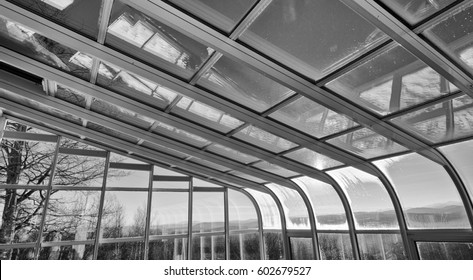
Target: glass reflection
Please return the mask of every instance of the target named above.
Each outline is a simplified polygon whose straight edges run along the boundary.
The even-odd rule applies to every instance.
[[[296,144],[289,141],[283,138],[277,136],[271,133],[251,125],[237,132],[234,136],[235,137],[259,147],[270,151],[274,153],[279,153],[283,151],[288,150],[297,146]]]
[[[251,229],[258,230],[258,218],[257,213],[255,207],[250,199],[244,194],[234,190],[228,189],[228,198],[229,206],[228,210],[229,212],[229,226],[230,230],[236,230]]]
[[[102,187],[103,183],[105,168],[105,158],[67,154],[63,154],[59,153],[55,174],[53,181],[53,185],[57,186],[86,187]]]
[[[98,23],[101,5],[101,1],[93,0],[7,0],[32,11],[50,20],[58,23],[78,32],[94,38],[96,40],[98,33]]]
[[[186,260],[187,258],[188,238],[173,238],[175,239],[170,239],[154,240],[149,242],[149,247],[148,260]]]
[[[395,142],[367,128],[363,128],[353,132],[334,138],[328,140],[327,142],[335,146],[365,158],[372,158],[400,152],[408,150],[406,148]]]
[[[92,65],[92,58],[71,48],[65,46],[55,41],[41,35],[32,29],[10,20],[0,15],[0,45],[38,61],[86,80],[90,80],[90,69]]]
[[[419,254],[421,260],[473,260],[473,243],[442,242],[417,242],[417,246]]]
[[[0,260],[34,260],[35,256],[34,255],[35,248],[15,248],[13,249],[0,249]]]
[[[463,142],[442,147],[440,149],[452,163],[456,170],[459,174],[465,185],[469,193],[472,200],[473,200],[473,173],[470,171],[473,170],[473,163],[471,159],[473,158],[473,140]]]
[[[408,108],[413,106],[452,92],[457,89],[436,72],[399,45],[395,45],[351,71],[334,80],[326,85],[330,89],[339,94],[379,114],[384,115]]]
[[[385,188],[380,180],[376,177],[352,167],[349,167],[327,172],[338,182],[344,191],[350,203],[355,219],[355,225],[357,229],[395,229],[399,227],[393,204]]]
[[[127,5],[122,1],[115,1],[113,7],[109,26],[107,30],[106,44],[108,44],[123,51],[128,54],[132,54],[142,60],[184,77],[190,78],[213,51],[209,48],[180,33],[166,25],[142,13]]]
[[[342,165],[342,163],[331,158],[313,151],[306,148],[302,148],[295,151],[286,154],[283,156],[302,163],[309,166],[313,167],[313,168],[321,170]]]
[[[302,198],[300,194],[296,191],[292,189],[274,184],[267,184],[266,186],[274,192],[283,206],[286,219],[286,225],[287,229],[310,229],[311,227],[309,219],[309,215],[307,207]]]
[[[258,112],[262,112],[277,104],[283,100],[294,94],[294,91],[241,64],[235,62],[223,56],[218,61],[207,73],[202,76],[198,83],[203,86],[226,98],[236,101],[237,103],[250,108]]]
[[[405,251],[402,239],[399,234],[357,234],[360,249],[361,259],[368,260],[405,260],[406,258]]]
[[[251,194],[258,204],[260,209],[262,213],[263,227],[265,229],[277,229],[281,230],[282,227],[281,222],[281,218],[279,210],[275,201],[269,194],[251,189],[244,189]]]
[[[184,234],[188,233],[188,200],[189,194],[185,192],[181,193],[163,192],[153,192],[152,197],[150,224],[150,235],[161,235]]]
[[[192,252],[192,260],[225,260],[225,238],[223,235],[207,236],[195,236],[194,234],[192,244],[193,245]]]
[[[258,233],[254,233],[252,234],[230,234],[230,260],[260,260],[260,239]]]
[[[241,40],[252,47],[307,76],[316,80],[375,46],[386,35],[370,24],[340,1],[327,0],[313,1],[291,1],[275,0],[270,4],[243,35]]]
[[[144,242],[123,242],[119,243],[110,243],[100,244],[97,257],[98,260],[142,260],[144,256]]]
[[[423,34],[430,40],[448,54],[472,74],[473,72],[473,42],[470,37],[473,33],[473,3],[467,1],[466,4],[452,12],[450,14],[447,18],[426,30]]]
[[[318,233],[318,241],[320,249],[321,259],[324,260],[349,260],[353,259],[353,254],[351,242],[350,238],[348,234],[324,233]]]
[[[438,12],[449,5],[455,2],[457,0],[441,0],[429,1],[407,0],[380,0],[384,4],[405,20],[411,25],[414,25],[434,14]]]
[[[312,178],[308,177],[301,177],[292,180],[308,195],[315,213],[317,225],[317,229],[348,229],[347,219],[345,210],[339,196],[332,186]]]
[[[345,116],[337,113],[305,97],[302,97],[297,100],[269,115],[271,117],[291,127],[298,129],[315,137],[319,138],[333,134],[355,126],[355,123]]]
[[[193,197],[193,203],[192,232],[200,233],[207,232],[225,232],[224,217],[224,196],[223,192],[194,192]]]
[[[315,259],[315,258],[312,245],[312,239],[310,238],[290,238],[290,242],[291,250],[292,260],[311,260]]]
[[[410,154],[375,162],[375,163],[387,176],[391,182],[397,193],[404,211],[407,221],[408,228],[434,228],[471,228],[466,213],[464,206],[454,184],[445,169],[441,166],[417,154]]]
[[[81,245],[68,245],[48,247],[42,247],[39,256],[39,260],[92,260],[93,256],[94,249],[94,245],[79,244]]]
[[[50,196],[49,201],[49,206],[46,215],[45,223],[43,227],[43,242],[70,241],[79,241],[95,239],[95,233],[100,203],[100,192],[92,191],[53,191]]]

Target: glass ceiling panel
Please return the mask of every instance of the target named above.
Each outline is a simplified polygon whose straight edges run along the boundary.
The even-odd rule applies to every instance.
[[[308,195],[316,217],[317,229],[348,229],[347,219],[345,210],[339,196],[332,186],[312,178],[306,176],[298,178],[292,180],[299,185],[304,192]]]
[[[291,127],[295,128],[318,138],[333,134],[355,126],[355,123],[345,116],[337,113],[305,97],[303,97],[269,115],[269,116]]]
[[[65,26],[73,30],[95,39],[97,39],[98,31],[98,23],[102,1],[94,0],[7,0],[34,12],[52,21]]]
[[[438,12],[452,3],[456,2],[456,0],[437,0],[433,1],[405,0],[380,0],[381,2],[393,11],[411,25],[414,25],[425,19],[430,16]]]
[[[261,74],[253,70],[248,67],[222,56],[217,62],[198,82],[198,84],[224,97],[237,102],[237,103],[254,110],[258,112],[262,112],[275,105],[294,94],[293,91]]]
[[[317,169],[321,170],[337,166],[342,165],[342,163],[323,155],[310,150],[306,148],[302,148],[284,155],[286,157],[294,160]]]
[[[299,193],[295,190],[275,184],[267,184],[266,186],[273,191],[280,201],[283,206],[286,218],[286,223],[287,229],[309,229],[311,228],[307,206]]]
[[[366,108],[371,110],[379,114],[384,115],[398,111],[428,101],[457,90],[454,86],[450,84],[436,72],[399,45],[395,45],[387,50],[347,73],[327,84],[326,87]]]
[[[431,27],[424,32],[424,35],[436,45],[443,50],[473,75],[473,38],[472,40],[473,32],[473,4],[470,0],[465,2],[469,3],[451,13],[448,18]]]
[[[192,1],[184,0],[168,0],[193,14],[229,34],[232,30],[257,1],[255,0],[241,0],[237,1],[233,0],[196,0]]]
[[[230,169],[224,166],[198,158],[193,157],[188,161],[195,163],[199,164],[199,165],[207,167],[223,172],[229,171]]]
[[[397,125],[413,133],[434,143],[442,142],[465,137],[473,135],[473,101],[469,96],[465,95],[446,102],[434,105],[396,118],[391,121]]]
[[[297,173],[289,170],[274,164],[264,161],[262,161],[252,165],[256,168],[284,177],[290,177],[295,176],[300,174]]]
[[[97,80],[97,84],[101,86],[132,97],[143,94],[153,97],[156,101],[153,105],[155,105],[162,109],[169,105],[179,94],[172,90],[134,74],[127,72],[109,63],[101,62],[99,68]]]
[[[211,143],[208,140],[196,135],[180,129],[178,129],[173,126],[163,123],[159,121],[155,121],[155,127],[152,131],[161,135],[182,141],[188,144],[202,148]]]
[[[463,181],[469,193],[472,200],[473,200],[473,160],[473,140],[463,142],[442,147],[439,148],[443,152],[453,165]]]
[[[250,155],[245,154],[230,148],[223,146],[219,144],[213,144],[207,148],[207,150],[217,154],[231,159],[237,161],[247,164],[258,160],[258,158]]]
[[[154,120],[133,112],[129,110],[122,107],[117,106],[107,102],[99,99],[93,98],[90,109],[91,111],[108,116],[116,120],[124,122],[143,129],[147,129],[150,128],[154,121]]]
[[[267,181],[264,180],[257,177],[252,176],[247,174],[243,172],[235,171],[231,171],[230,174],[235,176],[249,180],[257,183],[260,184],[267,182]]]
[[[55,93],[55,97],[73,104],[82,107],[86,107],[87,102],[87,98],[90,98],[87,95],[68,87],[58,84],[57,89]]]
[[[243,122],[219,110],[207,105],[187,97],[182,97],[177,104],[173,108],[171,112],[200,124],[217,130],[223,133],[226,133],[242,125]]]
[[[378,161],[374,163],[387,175],[398,195],[406,217],[408,227],[416,229],[461,228],[471,228],[467,216],[465,209],[455,185],[446,171],[443,167],[417,154],[410,154]]]
[[[382,182],[376,177],[352,167],[348,167],[328,172],[338,183],[344,191],[350,203],[354,215],[356,228],[359,229],[398,229],[399,227],[393,204]]]
[[[188,157],[189,155],[180,152],[173,149],[171,149],[161,145],[145,141],[140,145],[146,148],[148,148],[174,156],[180,159],[183,159]]]
[[[185,78],[190,78],[213,51],[213,50],[192,39],[182,34],[162,23],[134,9],[120,1],[115,1],[113,7],[110,20],[110,24],[107,30],[106,44],[118,49],[143,61],[149,63]]]
[[[85,80],[90,80],[90,69],[92,65],[92,58],[85,54],[78,52],[73,49],[60,44],[50,39],[43,36],[29,28],[8,19],[0,15],[0,45],[26,56]]]
[[[355,154],[367,159],[401,152],[408,149],[404,147],[383,136],[380,135],[367,128],[363,128],[347,134],[328,140],[327,142],[337,147]]]
[[[271,3],[242,36],[241,40],[252,47],[282,63],[311,78],[316,80],[370,49],[379,42],[386,37],[381,31],[370,24],[340,1],[334,0],[306,1],[290,1],[276,0]]]
[[[252,189],[246,188],[245,190],[255,199],[261,211],[263,224],[263,229],[276,229],[281,230],[282,227],[281,222],[281,218],[279,210],[275,201],[269,194]]]
[[[107,127],[89,121],[88,123],[87,121],[87,128],[110,136],[115,137],[119,139],[124,140],[131,143],[137,143],[139,140],[139,138],[134,137],[111,129]]]
[[[279,153],[288,150],[297,146],[296,144],[275,135],[266,131],[251,125],[237,132],[234,136],[239,139],[250,143],[261,148],[268,150],[274,153]]]

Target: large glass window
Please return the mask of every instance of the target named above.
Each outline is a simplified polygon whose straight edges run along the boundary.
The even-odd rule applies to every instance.
[[[425,260],[473,260],[473,243],[447,242],[417,242],[417,246],[419,253],[420,259]]]
[[[350,203],[355,219],[355,224],[358,229],[394,229],[399,228],[397,219],[392,202],[385,188],[380,180],[376,177],[352,167],[349,167],[327,172],[339,183],[345,192]]]
[[[388,176],[398,195],[407,220],[408,228],[471,228],[463,204],[454,184],[448,174],[443,167],[417,154],[410,154],[375,162],[375,164]]]
[[[286,217],[286,225],[287,229],[310,229],[311,227],[309,219],[309,215],[307,207],[305,203],[300,194],[296,191],[292,189],[275,184],[268,184],[267,187],[273,191],[280,201],[284,208],[284,213]]]
[[[153,240],[149,242],[149,246],[148,259],[151,260],[187,260],[188,240],[187,238],[175,238],[173,239],[167,239]]]
[[[257,233],[244,234],[230,234],[230,260],[257,260],[261,259],[260,252],[260,241],[259,234]]]
[[[255,207],[251,200],[247,196],[240,192],[228,189],[228,193],[229,217],[229,222],[230,230],[248,230],[252,229],[254,230],[258,230],[258,218]]]
[[[338,260],[353,259],[353,252],[350,238],[348,234],[328,233],[318,233],[318,240],[320,251],[322,261],[323,260]]]
[[[118,243],[106,243],[100,244],[97,259],[100,260],[142,260],[144,257],[144,242],[122,242]]]
[[[188,230],[188,199],[189,195],[188,192],[153,192],[152,196],[151,209],[150,232],[151,235],[164,235],[187,234]]]
[[[93,257],[94,245],[86,244],[80,244],[76,245],[67,245],[47,247],[42,247],[39,256],[39,260],[91,260]]]
[[[277,229],[281,230],[282,227],[281,222],[281,218],[279,209],[276,203],[273,198],[269,194],[251,189],[244,189],[249,193],[250,193],[257,202],[259,206],[262,213],[263,229]]]
[[[201,236],[195,236],[194,234],[192,242],[193,247],[192,248],[192,260],[225,260],[225,238],[223,235]]]
[[[473,157],[473,141],[472,140],[441,147],[440,149],[447,157],[452,163],[456,170],[460,175],[469,193],[472,200],[473,200],[473,173],[470,171],[473,170],[473,161],[471,160]]]
[[[294,180],[308,196],[315,213],[317,225],[317,229],[348,229],[347,219],[345,210],[339,196],[332,186],[312,178],[308,177],[302,177],[294,179]]]
[[[193,204],[192,231],[196,233],[207,232],[225,232],[224,217],[224,192],[193,192]]]
[[[401,236],[398,234],[357,234],[360,250],[361,258],[367,260],[401,260],[406,259],[405,251],[403,242]]]

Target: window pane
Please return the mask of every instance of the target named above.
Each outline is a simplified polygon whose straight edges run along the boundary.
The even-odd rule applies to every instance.
[[[363,128],[347,134],[328,140],[327,142],[337,147],[360,156],[364,158],[372,158],[396,153],[408,150],[406,148],[381,135],[376,133],[368,128]]]
[[[448,54],[472,74],[473,72],[473,42],[471,39],[471,35],[473,32],[473,25],[471,24],[473,21],[473,3],[468,2],[462,7],[455,10],[444,20],[426,30],[423,34],[430,40]]]
[[[219,131],[223,133],[226,133],[242,125],[243,122],[227,114],[222,111],[210,106],[194,100],[187,97],[182,97],[178,103],[172,108],[171,112],[192,121],[208,127]]]
[[[421,260],[473,260],[473,243],[467,243],[445,242],[417,242],[417,246]]]
[[[281,222],[281,218],[279,210],[275,201],[269,194],[261,192],[251,189],[244,189],[251,194],[258,204],[262,213],[263,225],[263,229],[277,229],[281,230],[282,227]]]
[[[95,239],[95,236],[100,203],[100,192],[92,191],[53,191],[50,197],[48,209],[46,216],[45,224],[43,230],[43,242],[70,241],[81,241]]]
[[[0,249],[0,260],[34,260],[34,248],[16,248],[14,249]]]
[[[153,188],[156,189],[189,189],[189,182],[187,181],[153,181]]]
[[[396,190],[405,214],[409,228],[471,228],[463,204],[454,184],[445,169],[441,166],[417,154],[411,154],[374,162],[387,176]]]
[[[54,186],[70,186],[74,187],[78,186],[83,187],[102,187],[103,183],[106,159],[98,157],[74,155],[72,154],[61,154],[60,152],[56,166],[55,176],[53,182]]]
[[[411,25],[415,25],[416,24],[437,12],[438,12],[447,6],[455,2],[457,0],[446,0],[428,1],[406,0],[380,0],[384,4],[405,20]]]
[[[256,210],[254,205],[250,199],[244,194],[234,190],[228,189],[229,215],[229,224],[230,230],[254,229],[256,230],[259,228],[258,223],[258,218]]]
[[[94,245],[89,245],[82,244],[78,245],[67,245],[63,246],[43,247],[40,252],[39,259],[42,260],[92,260],[93,256],[94,249]]]
[[[93,0],[78,1],[70,0],[9,0],[9,1],[32,11],[50,20],[65,26],[73,30],[93,38],[96,39],[98,34],[98,22],[101,4],[101,1]]]
[[[315,258],[312,245],[312,239],[310,238],[290,238],[290,242],[291,250],[292,260],[311,260],[315,259]]]
[[[178,192],[174,193],[170,192],[153,192],[152,197],[151,211],[150,230],[150,235],[161,235],[182,234],[186,234],[188,231],[188,200],[189,194],[186,192]]]
[[[274,153],[279,153],[283,151],[288,150],[297,146],[297,145],[283,138],[277,136],[271,133],[251,125],[236,133],[234,136],[235,137],[266,150],[268,150]]]
[[[339,196],[332,186],[312,178],[308,177],[301,177],[293,180],[294,182],[298,184],[303,191],[308,195],[315,213],[317,225],[317,229],[348,229],[346,214],[345,210]]]
[[[402,239],[399,234],[357,234],[360,250],[361,258],[365,260],[402,260],[406,259],[405,251]]]
[[[213,236],[195,236],[194,234],[192,244],[193,245],[192,252],[192,260],[225,260],[225,238],[223,235]]]
[[[102,238],[109,238],[132,237],[144,236],[146,219],[147,200],[148,192],[142,192],[110,191],[106,191],[101,227],[101,232]]]
[[[101,62],[98,73],[97,84],[104,87],[121,93],[131,97],[138,96],[138,98],[143,95],[154,97],[152,105],[158,106],[159,108],[163,109],[173,101],[179,94],[172,90],[155,83],[135,74],[126,71],[108,63]]]
[[[127,170],[118,169],[110,168],[109,173],[107,179],[107,188],[111,187],[126,188],[149,188],[150,173],[149,171]]]
[[[317,169],[321,170],[337,166],[342,165],[342,163],[331,158],[313,151],[306,148],[302,148],[295,151],[285,154],[284,156],[299,162]]]
[[[264,232],[264,239],[265,245],[264,250],[265,248],[265,260],[281,260],[285,258],[284,255],[282,233],[278,232]]]
[[[258,233],[254,233],[250,234],[230,234],[230,260],[260,260],[260,239]]]
[[[154,240],[149,242],[149,247],[148,260],[186,260],[187,258],[188,238],[176,238],[174,239],[170,239]]]
[[[467,94],[449,101],[406,114],[396,118],[392,119],[393,123],[413,133],[434,143],[444,142],[473,135],[471,127],[473,126],[473,101]],[[453,118],[453,127],[449,122]]]
[[[120,1],[115,1],[113,7],[110,20],[110,24],[107,30],[106,44],[123,51],[128,54],[132,54],[142,60],[186,78],[190,78],[198,69],[205,60],[213,51],[200,43],[180,33],[166,25],[132,8]]]
[[[329,83],[327,87],[362,106],[380,114],[384,115],[413,106],[452,92],[447,81],[436,72],[399,45],[392,47],[349,72]]]
[[[320,249],[321,259],[324,260],[349,260],[353,259],[353,254],[351,242],[349,234],[324,233],[320,233],[318,236],[318,241]]]
[[[300,130],[313,136],[319,138],[342,131],[354,126],[357,123],[355,123],[345,116],[334,112],[323,106],[305,97],[302,97],[286,106],[271,114],[269,116],[293,128]]]
[[[292,90],[241,64],[235,62],[225,57],[221,57],[217,62],[197,83],[203,86],[222,96],[237,102],[237,103],[250,108],[258,112],[262,112],[277,104],[295,93]]]
[[[170,1],[218,28],[228,33],[235,27],[250,9],[257,1],[253,0],[242,0],[238,1],[228,0],[199,0],[195,1],[177,0],[170,0]]]
[[[224,196],[223,192],[193,192],[193,216],[192,220],[193,224],[192,231],[197,233],[200,232],[225,232],[224,217]]]
[[[114,243],[100,244],[97,259],[100,260],[142,260],[144,256],[144,242],[124,242],[120,243]]]
[[[311,227],[309,219],[308,209],[301,196],[298,192],[292,189],[274,184],[267,184],[267,187],[273,191],[280,201],[283,206],[286,218],[286,223],[287,229],[310,229]]]
[[[90,80],[90,69],[92,65],[92,59],[91,57],[43,36],[29,28],[6,18],[0,15],[0,45],[38,61],[86,80]]]
[[[74,89],[59,84],[58,83],[57,88],[55,95],[56,98],[66,101],[80,107],[86,107],[88,95],[85,94]]]
[[[378,178],[374,176],[354,168],[349,167],[327,172],[338,182],[344,191],[350,203],[355,219],[355,225],[357,229],[392,229],[399,228],[397,219],[392,202],[383,184]]]
[[[271,57],[313,79],[319,79],[327,73],[365,52],[378,43],[385,35],[380,31],[339,1],[327,0],[320,1],[273,1],[263,12],[243,35],[241,40],[252,47],[264,53],[269,53]]]
[[[472,200],[473,200],[473,173],[470,171],[473,170],[473,161],[471,160],[473,157],[473,141],[467,141],[459,143],[450,145],[439,148],[446,156],[453,165],[463,181],[469,193]]]
[[[43,190],[26,190],[4,189],[0,191],[0,213],[2,218],[0,236],[0,244],[22,243],[31,242],[36,242],[39,235],[40,225],[47,191]]]

